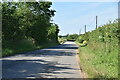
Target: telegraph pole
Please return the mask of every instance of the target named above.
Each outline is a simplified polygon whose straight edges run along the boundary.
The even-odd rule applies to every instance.
[[[96,30],[97,28],[97,21],[98,23],[97,19],[98,17],[96,15]]]
[[[79,31],[79,36],[81,33],[81,28]]]
[[[86,24],[85,26],[85,34],[86,32]]]

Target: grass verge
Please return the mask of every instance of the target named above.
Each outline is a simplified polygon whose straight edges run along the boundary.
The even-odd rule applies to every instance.
[[[36,46],[31,40],[22,40],[19,42],[4,41],[6,42],[3,44],[4,46],[2,49],[2,57],[9,56],[17,54],[26,52],[39,49],[50,47],[58,45],[60,45],[56,42],[51,42],[43,43],[39,45]]]
[[[99,44],[99,45],[96,43],[92,44],[94,43],[90,44],[90,42],[87,46],[81,47],[80,46],[79,51],[80,63],[82,68],[85,73],[87,73],[88,77],[91,78],[118,78],[118,53],[117,55],[118,51],[117,49],[116,49],[109,51],[111,49],[107,49],[109,48],[108,45],[106,49],[106,44]]]

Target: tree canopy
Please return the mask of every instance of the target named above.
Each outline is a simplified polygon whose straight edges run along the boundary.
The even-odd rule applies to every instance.
[[[51,16],[52,18],[55,14],[55,10],[51,10],[50,8],[52,4],[52,2],[3,2],[2,5],[2,35],[3,41],[8,40],[14,41],[18,41],[22,39],[31,38],[33,38],[34,39],[36,43],[41,43],[46,42],[53,41],[57,40],[57,35],[59,31],[58,26],[58,25],[51,23]],[[53,37],[54,35],[54,39]]]

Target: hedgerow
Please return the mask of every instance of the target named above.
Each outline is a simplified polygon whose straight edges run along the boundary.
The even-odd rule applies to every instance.
[[[84,40],[88,42],[87,44],[88,45],[84,47],[84,50],[82,47],[80,48],[81,54],[80,54],[81,56],[83,51],[84,55],[89,55],[89,58],[91,54],[95,55],[90,59],[89,59],[88,63],[92,63],[91,64],[96,71],[95,72],[97,71],[99,73],[95,73],[100,76],[102,75],[104,77],[110,77],[108,78],[114,77],[118,77],[118,48],[119,50],[118,45],[120,35],[120,31],[118,27],[118,20],[113,21],[115,22],[110,22],[102,26],[97,28],[97,29],[90,32],[86,32],[85,34],[80,35],[78,39],[77,38],[77,42],[81,42],[83,40],[84,42]],[[80,56],[83,60],[85,60],[84,57]],[[84,52],[85,50],[85,54]],[[85,64],[84,62],[83,64]],[[87,64],[87,61],[86,62]]]

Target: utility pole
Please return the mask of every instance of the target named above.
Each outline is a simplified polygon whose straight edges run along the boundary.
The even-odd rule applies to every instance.
[[[97,28],[97,19],[98,17],[96,15],[96,30]]]
[[[85,34],[86,32],[86,24],[85,26]]]
[[[79,36],[81,33],[81,28],[79,31]]]

